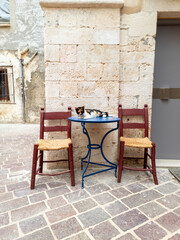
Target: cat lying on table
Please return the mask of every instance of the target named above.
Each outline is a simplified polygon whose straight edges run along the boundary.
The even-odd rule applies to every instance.
[[[75,107],[76,112],[79,118],[86,119],[98,117],[108,117],[108,112],[103,112],[99,110],[95,109],[85,109],[85,107],[83,106],[81,107]]]

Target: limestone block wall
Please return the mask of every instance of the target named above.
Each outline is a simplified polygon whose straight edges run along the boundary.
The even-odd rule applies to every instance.
[[[157,20],[157,11],[141,11],[129,14],[129,12],[124,11],[122,15],[121,22],[121,33],[120,62],[121,73],[120,86],[120,102],[124,107],[131,108],[143,108],[144,104],[148,104],[149,110],[149,128],[151,125],[151,116],[152,100],[153,78],[154,65],[155,47],[155,40]],[[134,149],[126,148],[126,156],[138,156],[144,153],[139,149]],[[138,137],[142,134],[141,132],[139,136],[138,132],[134,137]],[[141,119],[137,119],[137,121],[141,121]],[[127,134],[131,134],[130,130]]]
[[[180,10],[180,5],[179,0],[140,0],[110,1],[106,0],[96,1],[91,0],[69,1],[58,0],[54,1],[46,0],[41,0],[40,3],[43,10],[44,20],[45,52],[45,76],[46,108],[48,111],[65,110],[69,106],[73,106],[73,115],[75,115],[74,107],[84,105],[88,108],[98,108],[102,110],[107,111],[112,115],[117,116],[117,107],[120,102],[126,108],[141,108],[147,103],[149,107],[149,125],[151,128],[151,119],[152,97],[154,64],[155,52],[155,43],[157,20],[160,17],[168,17],[179,16]],[[75,149],[74,154],[76,160],[83,156],[87,142],[79,125],[73,123],[73,137]],[[117,161],[117,154],[118,136],[115,132],[105,141],[105,146],[107,157],[111,157],[113,161]],[[89,124],[89,128],[95,142],[108,130],[108,126],[102,126],[95,129]],[[134,152],[129,148],[126,152],[127,156],[133,153],[134,156],[141,154],[138,150]],[[100,157],[98,153],[94,153],[94,156]],[[138,137],[139,133],[134,135]]]
[[[158,18],[180,18],[180,2],[177,0],[162,0],[158,1],[154,0],[133,1],[129,0],[125,1],[125,5],[122,11],[120,27],[120,34],[121,38],[120,47],[120,69],[121,74],[120,79],[120,102],[125,107],[129,108],[133,107],[138,108],[143,108],[144,104],[148,104],[149,110],[149,133],[151,133],[151,120],[152,98],[153,84],[154,64],[155,56],[156,38],[157,22]],[[132,150],[134,156],[138,155],[140,154],[139,150],[126,149],[126,155],[132,155]],[[135,6],[135,2],[138,4]]]
[[[46,111],[57,111],[66,110],[68,106],[71,106],[73,111],[72,114],[76,116],[75,107],[86,105],[84,107],[100,109],[104,111],[108,111],[110,115],[117,116],[119,97],[120,71],[119,64],[120,66],[120,7],[116,8],[103,8],[99,7],[75,8],[43,8],[44,17],[45,51],[45,85],[46,107]],[[74,148],[74,157],[79,163],[79,158],[85,154],[87,142],[86,136],[82,135],[82,130],[80,124],[72,123],[72,127]],[[105,155],[115,161],[117,160],[117,154],[118,132],[110,135],[105,142]],[[99,142],[108,129],[117,125],[105,125],[91,126],[90,123],[87,127],[94,143]],[[93,157],[101,160],[99,149],[93,152]]]

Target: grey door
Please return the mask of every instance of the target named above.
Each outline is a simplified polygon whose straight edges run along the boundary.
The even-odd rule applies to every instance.
[[[155,58],[155,66],[154,77],[153,92],[152,115],[152,139],[156,144],[156,158],[161,159],[180,159],[180,21],[175,20],[171,21],[163,21],[158,24],[157,31],[156,43]]]

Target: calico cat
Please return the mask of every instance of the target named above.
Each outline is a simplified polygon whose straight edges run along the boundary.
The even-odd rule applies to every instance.
[[[75,107],[76,112],[79,118],[87,119],[91,118],[100,117],[108,117],[108,112],[103,112],[99,110],[95,109],[85,109],[85,107],[83,106],[81,107]]]

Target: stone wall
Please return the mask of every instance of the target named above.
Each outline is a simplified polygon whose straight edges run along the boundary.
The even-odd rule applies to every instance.
[[[47,8],[43,9],[44,15],[45,39],[45,66],[46,111],[55,111],[66,110],[68,106],[72,106],[72,114],[75,115],[75,107],[82,106],[99,109],[103,111],[108,111],[110,115],[117,116],[118,102],[119,102],[120,64],[120,8],[96,8],[91,7],[87,8]],[[79,158],[86,152],[85,148],[87,144],[86,136],[83,136],[80,124],[73,123],[72,126],[74,149],[74,158],[79,163]],[[105,154],[114,160],[117,159],[117,132],[106,139],[105,146]],[[92,138],[92,142],[99,142],[102,137],[105,133],[112,125],[93,126],[89,124],[87,126]],[[93,158],[101,159],[99,149],[93,152]]]
[[[76,8],[74,1],[68,1],[74,4],[70,9],[66,4],[60,7],[59,3],[66,3],[61,0],[51,1],[44,0],[40,1],[43,8],[44,16],[45,37],[46,91],[46,106],[47,110],[65,110],[70,104],[73,108],[73,114],[75,116],[74,107],[84,105],[89,108],[99,108],[117,117],[117,109],[119,102],[126,108],[141,108],[147,103],[149,107],[149,126],[151,126],[151,116],[154,62],[156,29],[158,17],[177,16],[180,9],[180,4],[178,0],[160,0],[162,1],[138,0],[134,1],[126,0],[122,9],[119,7],[100,7],[99,5],[95,7],[89,6],[92,2],[97,3],[108,2],[112,4],[112,1],[76,1],[76,5],[83,2],[87,4],[83,9],[82,5]],[[75,160],[77,160],[85,153],[86,140],[79,125],[73,123],[73,139],[75,147]],[[117,161],[118,137],[116,132],[105,142],[106,155],[115,161]],[[95,142],[108,130],[107,126],[95,128],[88,126]],[[131,154],[139,156],[140,152],[129,149],[126,153],[127,155]],[[99,153],[94,155],[99,158]]]
[[[138,108],[142,108],[145,103],[148,104],[149,110],[149,133],[151,133],[151,117],[152,101],[153,79],[154,69],[156,30],[157,24],[157,20],[161,18],[180,18],[180,2],[177,0],[162,0],[158,1],[154,0],[145,0],[137,2],[138,6],[136,8],[130,0],[125,3],[129,4],[122,9],[121,22],[121,34],[120,65],[121,70],[120,89],[120,103],[125,107],[129,108],[133,107]],[[126,155],[132,155],[132,150],[134,156],[139,155],[139,150],[126,149]]]
[[[21,84],[20,77],[20,71],[18,55],[18,49],[22,51],[27,48],[29,51],[22,55],[24,82],[25,104],[25,114],[26,122],[34,123],[35,122],[39,122],[39,108],[44,106],[44,97],[45,93],[44,86],[44,53],[43,30],[43,23],[42,12],[38,0],[34,0],[30,1],[26,0],[10,0],[10,27],[0,27],[0,66],[11,66],[14,74],[13,78],[14,84],[14,94],[15,102],[0,102],[0,123],[14,123],[23,122],[22,109]]]

